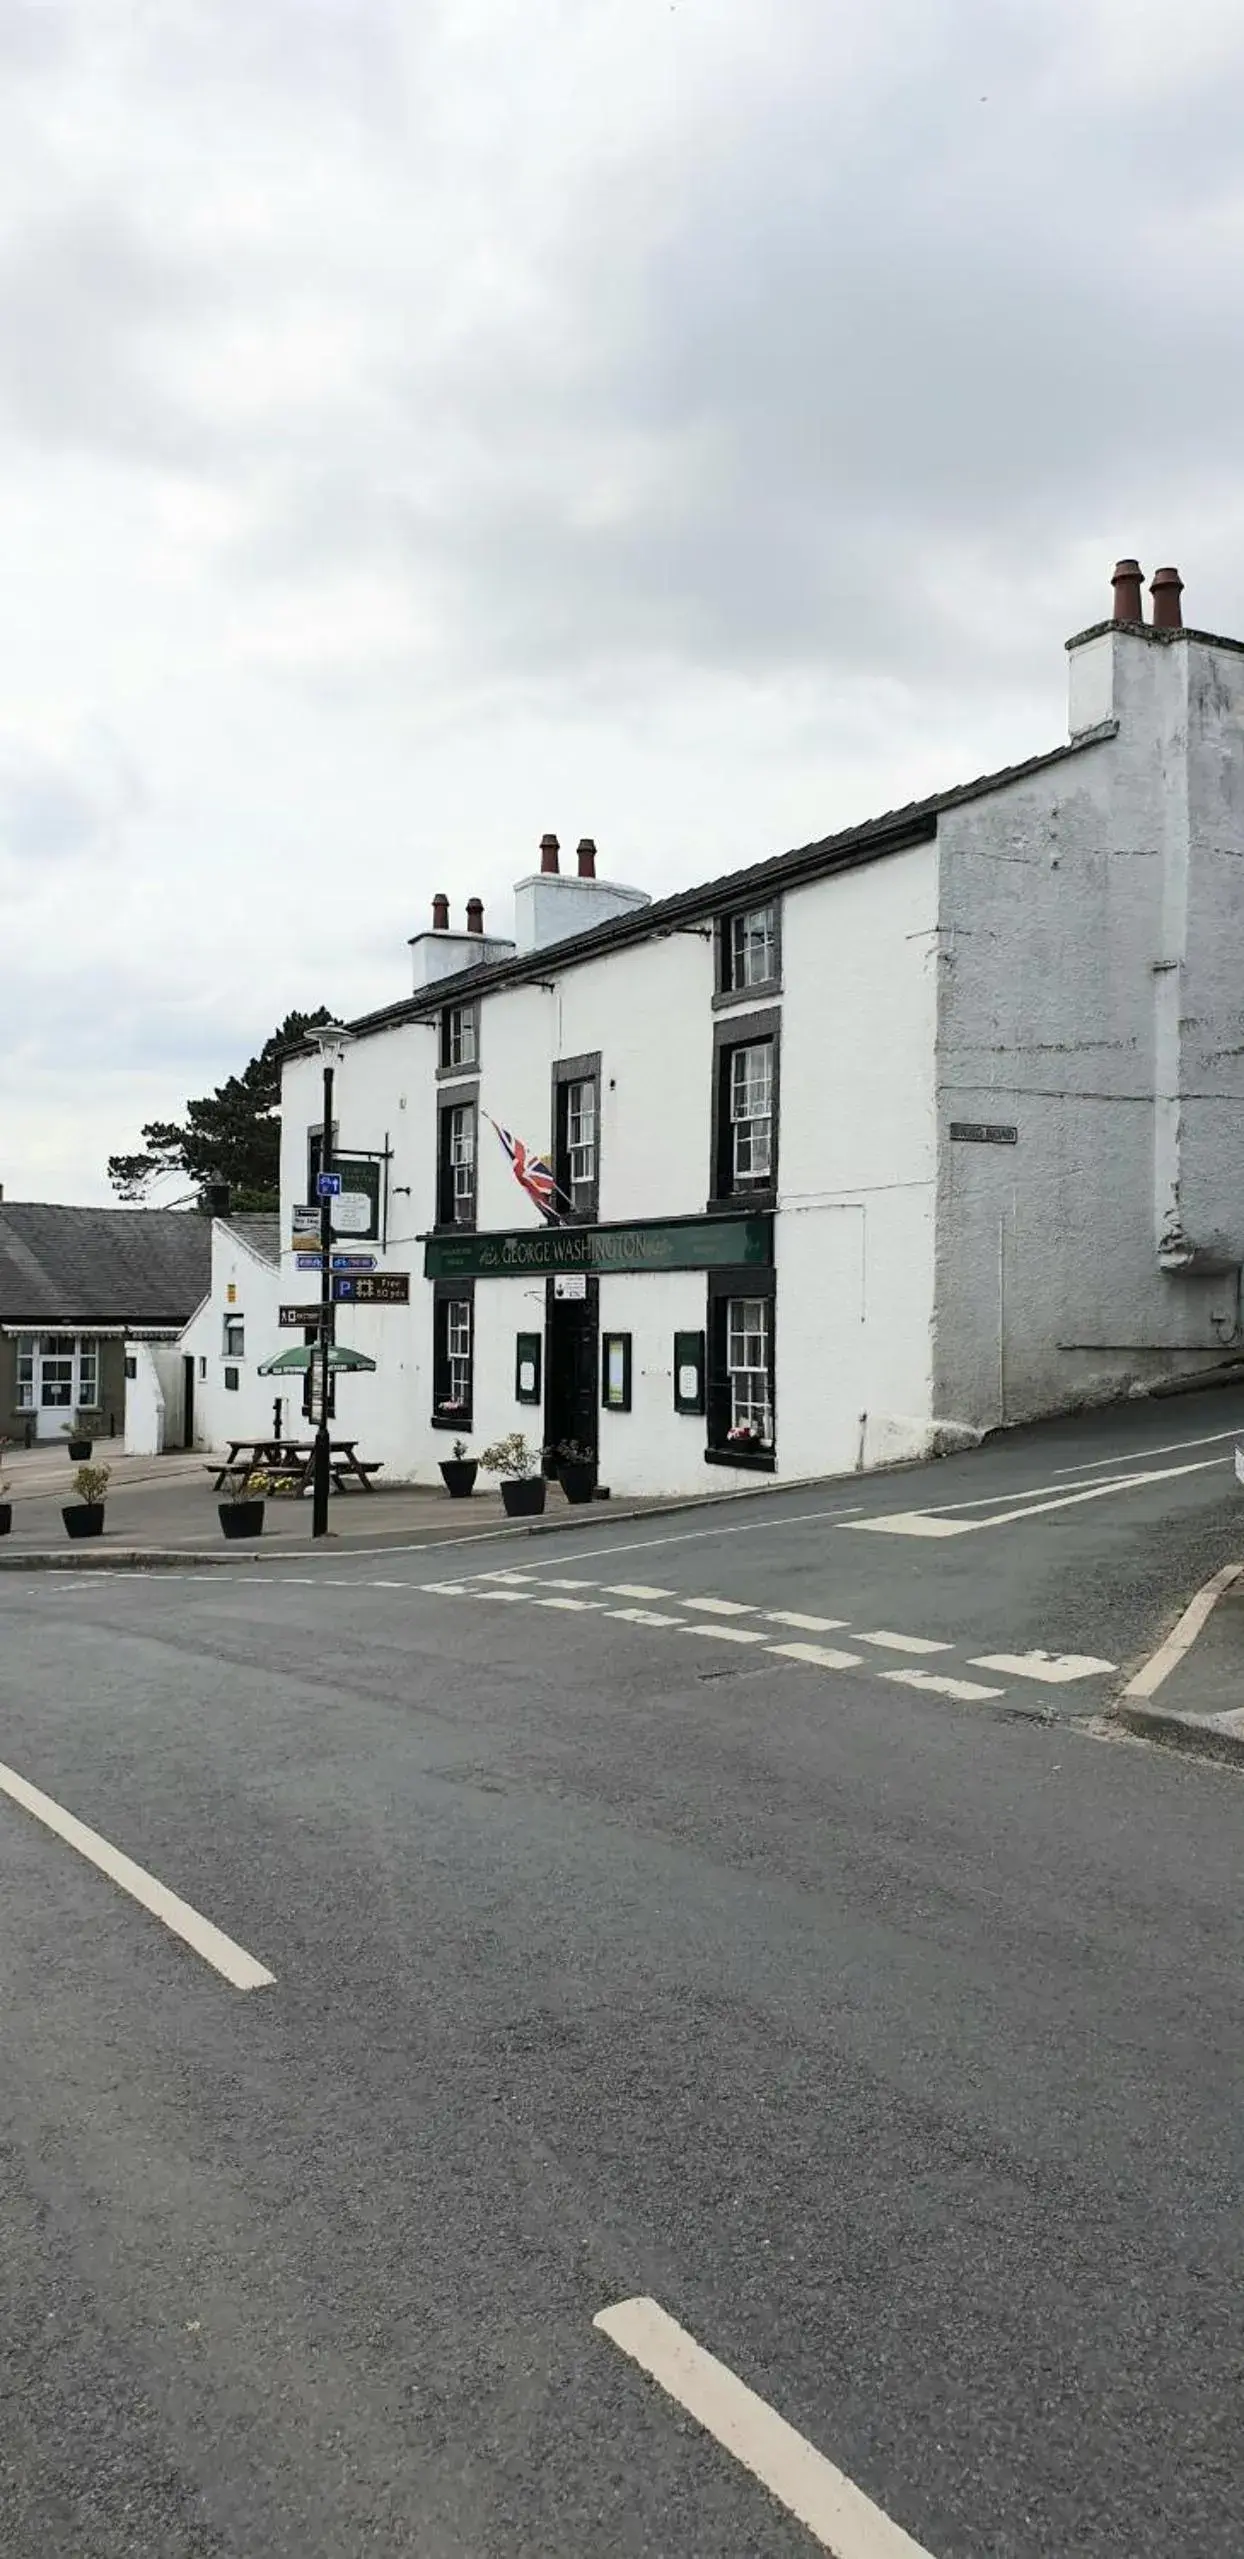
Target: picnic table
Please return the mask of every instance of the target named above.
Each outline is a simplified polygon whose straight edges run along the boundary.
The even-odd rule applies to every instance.
[[[315,1441],[271,1436],[229,1441],[228,1454],[213,1478],[216,1491],[257,1471],[290,1480],[290,1488],[299,1499],[313,1484]],[[370,1478],[380,1470],[380,1461],[362,1461],[357,1454],[357,1440],[331,1439],[330,1444],[330,1465],[333,1484],[339,1494],[355,1483],[368,1493],[374,1489]]]

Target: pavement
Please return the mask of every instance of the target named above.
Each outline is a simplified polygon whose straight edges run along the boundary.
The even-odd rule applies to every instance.
[[[929,1468],[640,1521],[595,1514],[542,1540],[285,1557],[213,1571],[9,1575],[0,1588],[0,1910],[9,2033],[22,2065],[1,2081],[0,2549],[14,2559],[348,2559],[365,2550],[435,2559],[791,2559],[814,2546],[868,2559],[1239,2559],[1238,2306],[1244,2269],[1239,1775],[1119,1734],[1109,1711],[1198,1590],[1239,1555],[1238,1394],[1076,1418]]]

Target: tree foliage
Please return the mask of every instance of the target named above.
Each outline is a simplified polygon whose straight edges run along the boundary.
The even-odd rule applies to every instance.
[[[187,1102],[183,1124],[151,1122],[142,1129],[143,1150],[108,1158],[108,1177],[114,1189],[127,1203],[149,1202],[154,1189],[175,1175],[196,1192],[211,1183],[228,1184],[234,1209],[272,1212],[279,1207],[280,1081],[282,1054],[309,1031],[332,1018],[325,1007],[312,1013],[290,1012],[244,1069],[207,1096]]]

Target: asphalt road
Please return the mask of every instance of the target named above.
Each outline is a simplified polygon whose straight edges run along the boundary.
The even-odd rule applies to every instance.
[[[1241,1777],[1102,1734],[1113,1685],[1244,1533],[1229,1457],[1244,1400],[1199,1396],[1032,1432],[951,1464],[701,1513],[476,1545],[180,1577],[10,1576],[0,1587],[0,1760],[212,1923],[275,1977],[247,1992],[0,1785],[0,1912],[7,2055],[0,2096],[0,2550],[15,2559],[354,2559],[363,2552],[499,2559],[794,2559],[815,2537],[593,2322],[610,2305],[649,2296],[934,2559],[1233,2559],[1244,2544],[1239,2412],[1241,2245]],[[830,2541],[842,2559],[889,2559],[856,2521]]]

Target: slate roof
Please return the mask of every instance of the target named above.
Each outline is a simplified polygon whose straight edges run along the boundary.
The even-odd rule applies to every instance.
[[[614,949],[690,928],[745,900],[863,865],[935,838],[939,815],[1056,766],[1116,736],[1118,723],[1112,719],[1052,750],[888,812],[872,820],[651,903],[580,933],[521,954],[440,977],[424,990],[354,1020],[349,1026],[353,1036],[369,1036],[406,1021],[436,1015],[448,1000],[458,1002],[496,986],[547,979],[551,973],[597,958]],[[312,1042],[295,1042],[285,1054],[291,1057],[310,1052]]]
[[[281,1222],[278,1216],[253,1213],[242,1213],[229,1217],[229,1228],[260,1258],[273,1265],[279,1265],[280,1255]]]
[[[211,1219],[194,1211],[95,1208],[34,1203],[0,1203],[0,1323],[7,1327],[124,1325],[181,1327],[210,1289]]]

